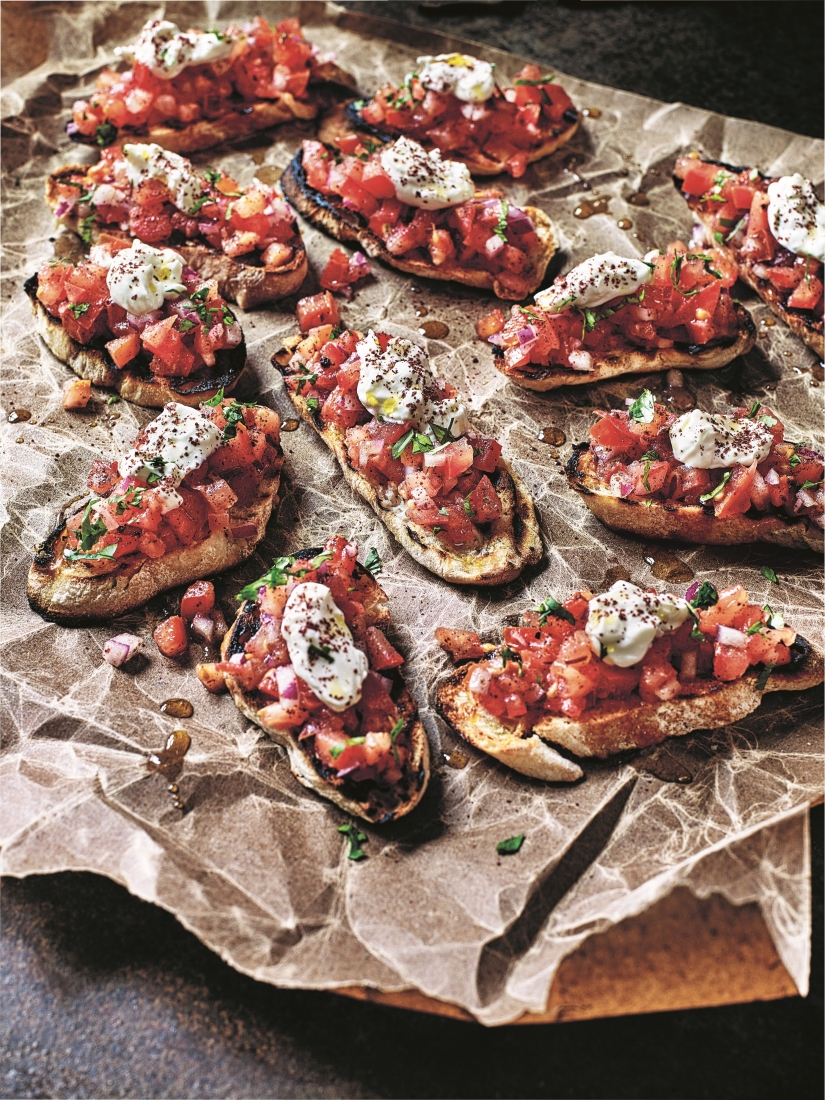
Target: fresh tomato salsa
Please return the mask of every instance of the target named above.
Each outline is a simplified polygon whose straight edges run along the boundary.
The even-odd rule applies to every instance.
[[[403,663],[403,657],[395,650],[380,627],[371,624],[370,602],[375,596],[375,583],[357,563],[358,546],[339,536],[333,536],[316,557],[279,557],[268,574],[243,590],[238,599],[255,600],[254,621],[258,626],[240,650],[217,665],[215,670],[229,675],[258,702],[258,716],[265,726],[295,732],[322,777],[389,786],[400,784],[410,752],[410,727],[393,698],[391,672]],[[359,702],[337,711],[326,705],[295,671],[283,630],[287,602],[298,585],[315,583],[326,587],[352,635],[352,642],[366,657],[367,672],[361,686]]]
[[[655,704],[681,697],[709,694],[742,677],[752,666],[781,667],[790,663],[796,635],[770,607],[763,608],[749,602],[747,592],[739,585],[718,592],[710,583],[694,583],[685,595],[691,613],[676,630],[656,638],[637,662],[622,668],[597,656],[586,630],[593,594],[587,591],[577,592],[561,604],[550,598],[540,608],[523,613],[521,626],[504,628],[503,645],[473,667],[466,683],[484,710],[498,719],[532,726],[545,716],[561,715],[575,720],[602,706]],[[452,634],[457,633],[458,656],[467,652],[470,633],[440,628],[436,636],[447,652],[454,652]]]
[[[408,521],[434,533],[452,548],[470,549],[483,543],[487,524],[502,516],[502,504],[491,478],[500,464],[501,445],[494,440],[472,432],[457,435],[436,425],[432,437],[406,422],[398,423],[372,414],[360,401],[357,390],[362,371],[357,347],[361,338],[359,333],[323,324],[313,328],[297,347],[289,364],[286,383],[291,392],[304,400],[321,428],[336,427],[343,435],[350,466],[367,478],[387,508],[404,505]],[[433,379],[433,400],[445,402],[456,397],[456,389],[442,379]],[[393,338],[385,333],[376,334],[383,352]]]
[[[121,129],[139,133],[161,123],[178,128],[201,120],[213,120],[261,100],[275,100],[288,97],[308,102],[308,85],[318,65],[317,51],[304,38],[298,19],[288,19],[272,26],[259,16],[250,22],[229,27],[223,32],[207,32],[219,47],[212,52],[224,55],[211,62],[197,63],[197,54],[189,50],[192,58],[176,76],[168,77],[168,40],[158,19],[144,27],[132,66],[120,72],[105,67],[98,77],[96,90],[89,100],[79,100],[74,104],[68,132],[71,137],[105,146],[112,143]],[[178,38],[191,38],[196,44],[202,35],[197,31]]]
[[[578,115],[568,94],[551,76],[543,77],[538,65],[526,64],[517,75],[512,88],[502,89],[495,84],[489,97],[479,102],[464,102],[454,94],[424,87],[417,73],[413,73],[402,87],[387,84],[368,102],[355,104],[355,118],[380,132],[405,135],[423,143],[437,147],[444,155],[473,162],[486,159],[502,164],[509,175],[516,178],[524,176],[530,155],[577,123]]]
[[[398,259],[423,261],[436,267],[445,265],[489,272],[495,275],[510,297],[524,297],[531,286],[531,252],[540,243],[534,224],[526,213],[508,202],[498,190],[477,191],[470,200],[438,209],[426,209],[401,201],[397,196],[396,184],[382,166],[380,149],[366,139],[351,135],[341,141],[341,152],[318,141],[304,140],[301,162],[308,186],[324,195],[336,195],[382,243],[389,253]]]
[[[677,347],[695,354],[709,347],[734,343],[739,333],[734,303],[728,290],[738,278],[735,266],[714,248],[693,254],[682,242],[674,242],[666,252],[658,254],[648,262],[653,277],[633,295],[618,296],[590,309],[571,305],[555,312],[538,305],[512,307],[509,319],[498,308],[478,321],[477,334],[492,343],[494,355],[503,362],[503,369],[537,373],[541,367],[555,367],[584,372],[594,370],[596,361],[633,349],[652,352]]]
[[[768,189],[773,181],[763,176],[755,169],[732,169],[721,164],[685,156],[676,162],[674,174],[683,194],[707,224],[714,242],[730,250],[737,263],[747,265],[756,277],[771,283],[785,309],[808,312],[821,319],[823,315],[823,263],[813,257],[794,253],[780,243],[773,234],[768,216],[769,198]]]

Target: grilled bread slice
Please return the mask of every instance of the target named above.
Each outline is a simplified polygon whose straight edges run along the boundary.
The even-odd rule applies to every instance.
[[[665,348],[648,351],[629,346],[625,350],[615,351],[603,356],[593,355],[593,370],[580,371],[552,366],[531,365],[532,369],[509,369],[504,364],[503,354],[494,356],[494,364],[498,370],[517,385],[539,392],[545,392],[563,386],[600,382],[613,377],[674,369],[708,370],[722,367],[752,348],[756,340],[756,328],[749,313],[741,304],[734,304],[738,333],[730,340],[714,342],[706,346],[694,345],[689,348]]]
[[[334,145],[346,133],[357,131],[364,133],[382,142],[390,142],[402,135],[402,131],[376,126],[364,120],[354,100],[344,104],[337,105],[323,116],[319,129],[318,140]],[[527,163],[533,163],[549,156],[573,137],[580,125],[580,116],[574,107],[565,114],[564,125],[548,135],[541,144],[528,152]],[[450,154],[450,158],[465,163],[473,176],[493,176],[507,172],[506,160],[488,155],[479,150],[471,154],[456,152]],[[430,141],[420,141],[424,148],[431,150],[436,146]]]
[[[453,583],[489,586],[505,583],[516,578],[526,566],[538,563],[542,554],[540,531],[533,502],[526,487],[518,476],[503,459],[499,458],[495,471],[488,475],[502,503],[502,516],[490,524],[490,533],[482,546],[466,550],[450,549],[430,530],[408,521],[404,502],[391,503],[382,498],[377,490],[361,472],[353,468],[349,462],[344,432],[335,425],[324,425],[310,408],[302,394],[289,394],[302,418],[315,429],[335,456],[350,487],[368,503],[411,557],[435,574]],[[285,373],[294,349],[304,337],[297,335],[285,340],[285,346],[273,355],[272,363]]]
[[[825,336],[823,330],[823,317],[813,317],[810,311],[787,309],[783,302],[781,293],[770,280],[758,277],[753,270],[754,265],[738,257],[735,250],[722,241],[712,240],[713,247],[722,252],[728,260],[737,267],[740,278],[755,291],[775,314],[798,336],[819,355],[821,360],[825,355]],[[700,210],[701,198],[685,195],[681,190],[681,181],[675,174],[672,181],[688,204],[696,219],[706,227],[709,237],[713,230],[712,218]],[[735,174],[745,171],[744,166],[735,166],[708,158],[703,161]],[[768,182],[773,181],[759,173],[759,177]]]
[[[171,400],[194,407],[214,396],[221,387],[228,395],[237,384],[246,366],[245,338],[234,348],[220,350],[215,353],[215,364],[187,377],[170,377],[160,380],[151,374],[148,369],[116,368],[106,348],[80,345],[70,337],[58,319],[51,316],[37,298],[38,277],[35,272],[23,285],[31,301],[36,330],[56,357],[78,375],[98,386],[113,389],[125,399],[146,407],[161,408]]]
[[[587,507],[607,526],[642,538],[669,539],[690,543],[713,545],[735,545],[754,542],[770,543],[794,549],[808,549],[821,554],[825,546],[823,531],[805,516],[797,519],[781,514],[738,515],[716,518],[712,504],[707,506],[649,500],[644,503],[614,496],[607,485],[598,476],[594,459],[588,443],[576,444],[567,465],[567,477],[569,486],[582,496]]]
[[[420,259],[408,259],[388,253],[383,241],[370,230],[366,219],[356,211],[346,207],[339,196],[324,194],[309,186],[303,166],[303,151],[299,150],[281,177],[281,187],[287,199],[307,220],[342,242],[356,242],[371,257],[380,259],[391,267],[417,276],[444,281],[452,281],[482,289],[491,290],[501,299],[520,299],[525,295],[506,288],[494,273],[461,266],[452,260],[439,265]],[[541,209],[525,206],[524,211],[533,222],[540,243],[528,254],[528,265],[521,274],[529,283],[526,293],[533,293],[540,285],[548,265],[556,251],[557,244],[552,222]]]
[[[532,729],[519,722],[505,723],[484,711],[468,687],[469,678],[478,661],[457,667],[437,689],[437,707],[444,718],[465,740],[523,774],[561,781],[579,779],[582,769],[559,754],[559,762],[547,761],[547,774],[538,775],[536,764],[541,759],[532,742],[548,742],[581,758],[592,757],[605,758],[624,751],[643,748],[697,730],[716,729],[740,720],[758,708],[764,692],[804,690],[823,682],[823,659],[804,638],[799,637],[792,647],[793,663],[771,673],[763,684],[764,675],[750,669],[741,679],[730,682],[716,682],[719,687],[705,695],[688,696],[654,704],[605,699],[576,720],[556,715],[544,717]],[[501,652],[498,648],[482,660],[495,660]],[[521,752],[515,742],[522,742]]]
[[[237,706],[247,718],[266,732],[269,737],[287,750],[291,770],[301,784],[333,802],[346,812],[377,824],[395,820],[409,813],[423,797],[430,775],[429,743],[414,702],[409,694],[399,673],[393,669],[391,674],[381,673],[392,680],[391,696],[399,709],[404,725],[399,735],[409,751],[402,780],[396,789],[390,791],[339,776],[323,765],[299,738],[300,732],[269,727],[257,713],[273,700],[259,692],[246,690],[229,674],[224,674],[224,681]],[[353,575],[353,582],[359,599],[365,606],[365,626],[387,627],[390,618],[387,596],[368,571],[358,564]],[[245,643],[258,631],[260,608],[255,600],[247,600],[242,605],[238,615],[224,639],[221,648],[222,661],[228,661],[235,653],[243,653]],[[314,558],[321,550],[314,548],[299,552],[295,558]]]
[[[219,293],[245,310],[265,302],[279,300],[295,292],[300,286],[307,274],[308,262],[303,241],[299,239],[295,246],[292,258],[279,268],[267,268],[245,260],[243,256],[234,258],[204,242],[183,241],[170,246],[182,256],[186,264],[206,279],[217,280]],[[63,181],[85,178],[86,167],[78,165],[67,165],[48,176],[45,187],[46,201],[55,212],[60,202],[59,187]],[[89,244],[95,244],[101,234],[132,240],[128,233],[92,224],[84,229]],[[75,213],[61,219],[61,223],[80,236],[79,219]]]

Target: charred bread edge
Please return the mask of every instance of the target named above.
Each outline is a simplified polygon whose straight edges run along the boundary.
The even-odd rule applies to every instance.
[[[322,123],[320,133],[326,135],[319,140],[330,140],[334,145],[336,132],[340,136],[350,128],[361,131],[384,143],[390,142],[401,136],[405,136],[403,131],[386,130],[365,121],[355,106],[355,101],[350,101],[336,116],[331,112]],[[570,140],[579,128],[581,117],[576,108],[568,108],[563,117],[568,126],[556,131],[536,149],[528,152],[528,164],[538,161],[550,155]],[[474,155],[467,155],[457,152],[444,157],[465,163],[474,176],[494,176],[506,172],[506,162],[481,153]],[[431,141],[424,141],[423,146],[428,149],[436,148]]]
[[[195,270],[205,279],[217,279],[220,293],[244,309],[266,302],[278,300],[288,296],[299,288],[308,271],[308,260],[301,234],[292,259],[288,263],[277,269],[269,269],[245,262],[242,257],[234,259],[205,243],[168,244],[183,257],[187,265]],[[46,184],[46,200],[52,209],[57,208],[53,191],[61,176],[71,176],[79,173],[85,175],[88,166],[68,165],[49,175]],[[130,235],[114,228],[92,226],[91,240],[94,244],[101,232],[131,240]],[[74,233],[78,233],[77,217],[71,217],[61,221]]]
[[[421,260],[404,260],[389,253],[384,244],[368,227],[364,218],[355,211],[349,210],[337,196],[328,196],[308,186],[302,163],[302,150],[298,150],[281,177],[281,187],[286,197],[303,216],[338,240],[358,243],[369,256],[380,259],[395,269],[418,276],[444,281],[453,281],[483,289],[491,290],[502,300],[513,300],[513,293],[503,286],[493,273],[466,268],[450,263],[437,266]],[[524,211],[532,220],[540,240],[540,247],[529,254],[530,268],[524,274],[532,279],[527,293],[531,293],[539,287],[557,247],[555,232],[549,217],[539,208],[525,207]]]
[[[235,388],[246,366],[246,349],[245,338],[234,348],[222,349],[216,353],[216,366],[208,369],[216,375],[177,380],[171,376],[166,384],[157,383],[149,375],[145,378],[127,368],[116,369],[107,350],[82,346],[71,338],[58,320],[50,315],[36,297],[38,278],[36,273],[24,282],[24,289],[30,297],[37,331],[53,354],[79,376],[90,381],[95,385],[113,389],[124,398],[144,407],[161,408],[170,400],[193,407],[214,396],[222,386],[227,394]]]
[[[726,342],[693,353],[675,348],[658,349],[654,351],[628,350],[606,358],[594,358],[595,366],[593,370],[583,371],[554,367],[539,367],[533,372],[516,369],[511,370],[501,365],[504,357],[494,354],[494,364],[498,370],[515,384],[534,391],[544,392],[566,385],[578,385],[602,381],[615,376],[670,370],[674,368],[706,370],[720,368],[751,349],[756,341],[756,328],[748,311],[740,304],[734,304],[738,326],[738,335]]]
[[[786,309],[781,300],[781,296],[769,280],[757,277],[752,271],[749,265],[739,264],[733,251],[726,244],[714,241],[712,247],[717,248],[738,270],[740,279],[753,289],[771,310],[778,317],[799,337],[818,354],[820,358],[825,357],[825,328],[822,318],[807,316],[810,311],[790,310]],[[685,195],[681,188],[682,181],[675,174],[672,178],[675,186],[695,216],[704,226],[709,227],[709,221],[696,209],[694,197]],[[716,165],[737,174],[745,169],[741,166],[734,166],[709,158],[702,158],[702,162]],[[773,179],[759,172],[760,179]]]
[[[712,505],[668,504],[654,500],[648,505],[641,501],[624,500],[613,496],[606,484],[598,477],[588,443],[576,444],[566,466],[568,485],[583,497],[587,506],[595,516],[609,527],[647,538],[671,539],[700,544],[733,545],[755,542],[766,542],[794,549],[810,550],[821,554],[825,545],[823,532],[806,517],[794,519],[783,515],[771,514],[755,516],[739,515],[728,518],[716,518]]]
[[[509,512],[491,523],[490,553],[485,555],[475,549],[463,554],[449,553],[434,534],[407,521],[395,506],[383,508],[375,489],[366,478],[349,464],[343,433],[335,426],[322,426],[301,395],[290,393],[290,397],[302,418],[314,428],[335,456],[350,487],[367,502],[410,556],[432,572],[453,583],[486,586],[504,583],[515,579],[526,566],[537,563],[542,555],[541,536],[533,502],[526,487],[507,462],[500,458],[491,479]],[[273,355],[272,363],[284,373],[293,348],[304,337],[298,336],[287,339],[285,348]]]
[[[792,647],[793,658],[787,672],[772,672],[763,691],[756,689],[759,672],[751,670],[738,680],[720,683],[719,689],[706,695],[680,697],[664,703],[628,706],[620,702],[611,707],[603,703],[577,720],[556,716],[543,718],[533,727],[531,733],[581,758],[596,757],[603,759],[621,752],[645,747],[698,730],[719,728],[740,720],[758,708],[765,692],[787,690],[804,690],[823,682],[823,660],[806,639],[799,636]],[[437,691],[438,707],[443,716],[467,740],[474,743],[468,717],[461,714],[462,707],[472,718],[482,709],[463,682],[479,662],[469,662],[454,669]],[[491,728],[516,738],[527,729],[514,722],[513,731],[489,715]],[[499,653],[498,648],[481,660],[493,660]]]
[[[415,704],[405,686],[403,678],[396,669],[389,677],[393,684],[392,694],[405,720],[405,729],[410,735],[410,757],[407,763],[410,791],[409,797],[390,812],[379,814],[372,810],[368,800],[359,801],[346,776],[336,785],[332,775],[324,776],[318,769],[313,758],[291,732],[267,726],[259,717],[251,697],[229,674],[225,674],[225,682],[236,705],[249,720],[258,726],[273,740],[287,750],[291,770],[301,784],[333,802],[346,812],[376,824],[382,824],[399,818],[410,812],[422,798],[428,784],[430,772],[429,742]],[[255,626],[252,616],[257,605],[255,601],[247,600],[242,605],[221,646],[221,658],[226,661],[234,652],[242,652],[246,634]],[[359,579],[369,578],[383,597],[372,625],[386,626],[390,619],[386,594],[359,562],[357,567]],[[300,551],[296,558],[311,558],[320,553],[319,547]]]
[[[143,558],[138,563],[119,566],[109,572],[94,575],[81,563],[70,563],[63,559],[55,562],[55,545],[65,529],[68,510],[89,494],[74,498],[62,507],[55,528],[35,550],[34,561],[28,573],[27,595],[30,606],[46,619],[66,625],[77,625],[112,618],[138,608],[162,591],[221,572],[247,559],[263,537],[272,511],[277,505],[283,455],[279,447],[279,461],[276,469],[261,481],[256,500],[248,505],[231,509],[230,514],[235,524],[255,522],[257,534],[252,538],[234,539],[225,531],[212,532],[202,541],[170,552],[158,559]]]

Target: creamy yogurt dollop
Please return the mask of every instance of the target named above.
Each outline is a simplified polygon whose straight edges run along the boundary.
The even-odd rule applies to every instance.
[[[710,414],[696,408],[679,417],[671,427],[669,433],[673,453],[679,462],[697,469],[721,469],[728,468],[735,464],[750,465],[755,461],[762,461],[769,453],[773,440],[768,424],[756,419],[736,419],[720,414]]]
[[[796,254],[810,256],[825,263],[825,205],[818,200],[811,181],[805,179],[799,172],[772,182],[768,188],[769,203],[768,208],[768,220],[771,231],[779,243]]]
[[[181,32],[175,23],[164,19],[155,19],[146,23],[134,45],[116,48],[115,53],[145,65],[159,79],[170,80],[177,76],[186,68],[192,65],[211,63],[230,57],[234,44],[234,39],[212,31],[205,32],[197,31]]]
[[[121,250],[114,255],[107,273],[107,284],[112,300],[130,313],[137,315],[144,315],[160,308],[165,299],[178,297],[187,291],[182,281],[183,259],[177,252],[168,248],[157,249],[136,239],[130,248]]]
[[[475,190],[467,165],[451,160],[442,160],[438,148],[428,152],[420,144],[405,137],[400,137],[391,145],[383,149],[379,156],[382,167],[394,184],[397,198],[406,204],[429,210],[442,209],[460,204],[473,198]]]
[[[687,601],[679,597],[647,591],[627,581],[619,580],[607,592],[594,597],[589,602],[589,612],[585,630],[595,654],[608,664],[623,668],[631,667],[643,659],[656,638],[675,630],[687,619],[690,613]]]
[[[453,53],[433,56],[423,56],[417,58],[416,74],[423,88],[441,94],[451,94],[463,102],[476,103],[485,101],[493,95],[495,84],[492,64],[466,54]],[[408,82],[413,74],[408,74],[407,78]]]
[[[560,312],[573,308],[595,308],[619,296],[636,295],[642,287],[651,281],[653,274],[652,266],[641,260],[621,257],[611,251],[591,257],[575,267],[567,274],[556,279],[553,285],[535,295],[535,301],[538,306],[551,312]]]
[[[126,166],[126,173],[129,181],[134,187],[147,179],[157,179],[165,185],[171,193],[176,206],[187,215],[204,192],[204,184],[201,178],[196,174],[190,161],[180,155],[166,150],[154,143],[134,144],[126,143],[123,147],[123,155]]]

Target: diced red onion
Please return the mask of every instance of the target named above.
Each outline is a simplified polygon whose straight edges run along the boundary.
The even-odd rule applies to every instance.
[[[297,677],[292,665],[285,666],[281,666],[276,669],[276,677],[280,699],[286,701],[296,701],[299,697]]]
[[[378,439],[372,439],[364,442],[362,445],[365,449],[367,454],[372,455],[380,454],[383,450],[385,445],[384,440]]]
[[[66,128],[66,132],[68,136],[73,136],[79,132],[79,127],[73,120],[67,124]]]
[[[621,498],[625,498],[631,494],[633,490],[633,482],[630,478],[619,473],[616,473],[611,476],[609,484],[611,492]]]
[[[572,368],[579,371],[589,371],[593,370],[593,362],[591,354],[585,350],[569,351],[568,359]]]
[[[193,619],[190,625],[193,633],[209,644],[213,641],[215,632],[215,624],[210,616],[202,614],[197,614]]]
[[[361,251],[356,251],[350,259],[348,267],[353,273],[357,272],[357,278],[361,279],[371,274],[371,268],[367,258]]]
[[[775,468],[771,468],[765,476],[766,483],[770,485],[779,485],[780,481],[779,475]]]
[[[821,461],[825,460],[825,456],[808,448],[801,446],[796,446],[796,454],[800,456]]]
[[[182,270],[182,276],[184,280],[189,280],[198,279],[199,277],[198,273],[190,267],[184,266]]]
[[[485,254],[488,258],[494,258],[504,247],[506,242],[499,236],[494,234],[486,240],[484,248]]]
[[[768,279],[768,269],[762,264],[754,264],[752,268],[753,273],[760,279]]]
[[[75,205],[75,200],[67,200],[65,199],[60,201],[60,202],[55,210],[55,215],[57,218],[61,218],[67,214]]]
[[[131,326],[141,331],[151,324],[156,322],[162,318],[163,314],[161,310],[156,310],[142,315],[138,315],[127,311],[127,320]]]
[[[702,583],[698,580],[693,582],[685,592],[685,600],[689,602],[696,596]]]
[[[495,333],[488,337],[488,342],[497,346],[505,346],[505,339],[501,333]]]
[[[748,641],[748,637],[746,633],[736,629],[722,625],[717,625],[717,643],[740,649],[747,647]]]
[[[816,499],[808,490],[802,489],[797,494],[797,502],[805,507],[816,507],[817,503]]]
[[[522,210],[518,207],[510,206],[507,219],[507,226],[508,234],[511,230],[515,235],[520,235],[534,229],[533,223],[529,216]]]
[[[115,667],[119,667],[132,658],[143,646],[142,640],[134,635],[123,633],[107,641],[104,645],[102,654],[105,661]]]
[[[239,324],[236,321],[232,324],[226,327],[225,336],[225,341],[228,347],[235,347],[239,345],[243,338],[243,334]]]
[[[237,539],[252,537],[257,536],[257,528],[256,523],[249,523],[241,524],[230,528],[231,537]]]
[[[477,695],[485,694],[489,688],[491,679],[491,672],[487,667],[481,666],[476,666],[471,674],[468,685],[471,692]]]
[[[519,344],[522,349],[533,344],[536,340],[538,335],[536,328],[532,325],[528,325],[518,331],[517,335],[518,335]]]

